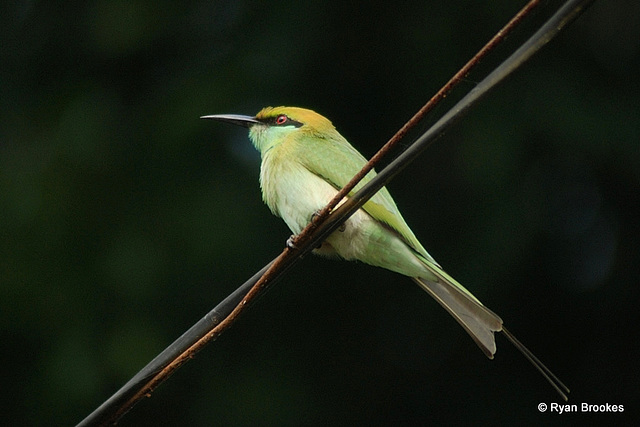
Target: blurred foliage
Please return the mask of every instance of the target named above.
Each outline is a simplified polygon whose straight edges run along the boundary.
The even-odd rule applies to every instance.
[[[0,339],[2,343],[2,415],[7,425],[69,425],[79,422],[168,344],[280,251],[290,232],[262,205],[257,181],[259,160],[242,130],[197,119],[201,115],[219,113],[253,114],[266,105],[299,105],[324,113],[364,155],[371,156],[452,74],[524,4],[507,1],[312,2],[95,0],[83,2],[42,2],[10,0],[0,5]],[[637,1],[600,1],[389,186],[406,219],[436,259],[505,319],[506,324],[572,388],[572,402],[625,404],[626,416],[637,415],[638,306],[640,189],[640,32]],[[578,423],[578,415],[539,414],[537,403],[559,401],[550,387],[499,337],[497,359],[489,363],[462,330],[431,299],[403,277],[357,264],[309,257],[255,305],[232,330],[201,353],[122,420],[121,425],[409,425],[442,424],[541,425]],[[549,8],[533,17],[437,110],[441,113],[522,41],[559,2],[549,1]],[[620,413],[599,418],[619,423]]]

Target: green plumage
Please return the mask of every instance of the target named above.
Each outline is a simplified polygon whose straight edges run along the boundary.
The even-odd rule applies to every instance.
[[[262,155],[261,184],[264,201],[276,215],[282,217],[294,233],[298,233],[308,224],[313,214],[321,209],[366,163],[366,159],[341,136],[327,119],[309,110],[289,107],[266,108],[255,116],[259,123],[251,127],[249,137]],[[445,273],[419,242],[406,223],[387,189],[383,188],[347,221],[343,231],[334,232],[317,252],[326,255],[337,255],[350,260],[357,260],[394,271],[411,277],[445,307],[471,335],[488,357],[493,357],[495,346],[493,332],[501,330],[501,319],[482,305],[471,293]],[[353,193],[364,185],[376,174],[373,170],[355,187]],[[277,124],[278,117],[285,122]]]
[[[295,234],[299,233],[311,220],[366,163],[365,158],[343,138],[326,118],[310,110],[293,107],[266,107],[254,117],[234,115],[204,116],[248,127],[250,139],[262,155],[260,182],[264,201],[275,215],[281,217]],[[496,349],[494,332],[503,331],[505,335],[545,377],[566,400],[566,387],[512,335],[504,329],[500,317],[480,303],[468,290],[446,273],[426,251],[406,223],[387,189],[383,188],[351,216],[339,230],[333,232],[315,252],[324,255],[336,255],[348,260],[357,260],[394,271],[410,277],[446,309],[469,334],[488,357],[492,359]],[[376,175],[372,170],[350,194],[358,190]]]

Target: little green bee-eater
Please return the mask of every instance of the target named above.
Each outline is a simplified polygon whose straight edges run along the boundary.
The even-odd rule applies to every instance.
[[[367,160],[340,135],[329,120],[311,110],[294,107],[266,107],[254,117],[241,115],[209,115],[201,118],[221,120],[248,128],[250,139],[261,155],[260,184],[264,201],[275,215],[282,218],[294,234],[298,234],[312,219],[365,164]],[[387,189],[382,188],[344,223],[341,228],[333,232],[314,252],[321,255],[338,256],[347,260],[358,260],[371,265],[385,268],[409,277],[441,304],[469,334],[490,360],[496,351],[494,332],[501,331],[534,365],[566,400],[566,388],[535,356],[504,328],[502,319],[486,307],[464,287],[444,271],[418,240],[406,223]],[[356,191],[376,175],[372,170],[351,193]]]

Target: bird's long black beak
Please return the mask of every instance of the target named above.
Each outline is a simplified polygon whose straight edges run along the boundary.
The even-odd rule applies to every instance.
[[[199,117],[202,119],[214,119],[244,127],[249,128],[255,124],[260,123],[255,117],[243,115],[225,114],[220,115],[208,115]]]

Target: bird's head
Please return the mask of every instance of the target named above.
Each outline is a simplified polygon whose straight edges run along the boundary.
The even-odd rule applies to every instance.
[[[216,115],[202,116],[202,118],[219,120],[249,128],[249,137],[258,150],[263,153],[274,146],[295,138],[309,136],[324,138],[334,136],[337,132],[331,122],[321,115],[311,110],[297,107],[280,107],[264,107],[255,117],[242,115]]]

